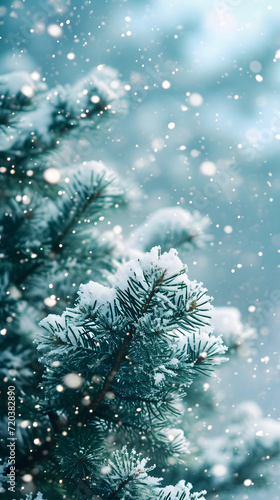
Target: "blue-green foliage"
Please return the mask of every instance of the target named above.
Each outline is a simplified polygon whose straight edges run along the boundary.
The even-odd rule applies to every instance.
[[[50,294],[49,284],[52,283],[52,294],[57,297],[72,296],[72,283],[85,279],[87,271],[91,272],[94,261],[99,263],[103,270],[110,266],[108,256],[112,250],[112,244],[103,241],[95,228],[95,240],[89,230],[94,231],[96,222],[101,214],[120,200],[121,191],[117,186],[114,175],[103,166],[94,161],[69,173],[69,181],[64,187],[56,203],[50,199],[31,199],[27,210],[24,203],[13,201],[1,218],[0,225],[2,245],[1,264],[1,303],[2,307],[1,328],[7,328],[6,318],[15,315],[14,322],[20,319],[20,315],[17,310],[21,301],[43,304],[44,299]]]
[[[150,500],[156,497],[156,487],[160,484],[161,479],[149,475],[148,473],[154,469],[154,466],[146,467],[147,460],[139,456],[133,449],[130,454],[125,446],[123,449],[114,453],[113,459],[108,461],[107,465],[101,471],[101,480],[99,484],[96,488],[95,493],[108,500],[115,498],[117,500]]]
[[[96,424],[86,425],[86,428],[78,427],[66,432],[56,440],[57,446],[57,454],[59,459],[60,467],[64,477],[76,480],[90,476],[94,477],[97,468],[102,462],[104,451],[102,446],[104,437],[103,429]]]
[[[59,138],[74,129],[96,128],[103,114],[111,115],[126,112],[126,102],[122,99],[124,92],[121,87],[115,92],[110,86],[111,81],[117,78],[117,72],[107,67],[99,71],[95,70],[71,87],[58,86],[50,91],[45,83],[38,83],[26,72],[17,72],[0,76],[0,91],[1,95],[0,108],[0,156],[2,164],[7,168],[28,159],[31,155],[35,156],[55,146]]]
[[[74,308],[66,309],[62,316],[50,315],[41,322],[42,333],[36,342],[40,355],[40,360],[46,367],[42,385],[46,399],[43,404],[48,412],[62,412],[74,427],[78,421],[102,425],[110,447],[110,435],[120,444],[124,443],[129,434],[131,445],[139,445],[156,459],[159,465],[170,458],[178,460],[187,452],[187,444],[182,431],[172,428],[177,422],[181,412],[177,405],[198,372],[210,373],[214,365],[223,360],[221,356],[226,350],[220,338],[212,335],[210,323],[211,301],[202,285],[189,280],[186,268],[179,259],[175,250],[162,254],[158,246],[139,258],[123,264],[112,278],[112,287],[106,287],[95,282],[81,285],[77,302]],[[71,465],[72,478],[80,473],[81,468],[74,469],[73,459]],[[60,436],[58,446],[66,439],[67,444],[69,437]]]
[[[99,393],[108,372],[113,368],[114,361],[125,345],[125,350],[118,364],[118,371],[109,387],[115,396],[99,403],[107,412],[111,406],[122,405],[124,399],[127,403],[121,414],[143,415],[156,417],[160,420],[164,418],[165,411],[172,408],[172,392],[179,394],[183,388],[190,384],[197,370],[203,370],[204,361],[208,370],[216,361],[217,355],[225,352],[221,339],[209,335],[210,301],[201,285],[189,280],[184,267],[173,250],[161,256],[157,247],[141,259],[130,262],[118,270],[113,288],[104,287],[94,282],[80,286],[79,297],[76,307],[68,310],[60,317],[52,315],[40,322],[45,331],[38,343],[41,360],[48,368],[44,387],[48,389],[48,397],[55,397],[55,408],[67,397],[67,392],[60,395],[56,390],[56,385],[63,384],[63,377],[70,372],[80,373],[84,381],[81,390],[90,387],[94,376],[97,381],[89,391],[93,400]],[[53,368],[53,361],[59,363],[58,367]]]
[[[154,245],[160,245],[163,251],[167,251],[173,248],[188,251],[202,246],[210,238],[207,232],[210,222],[209,218],[201,215],[198,211],[191,212],[180,207],[169,207],[157,211],[150,216],[147,221],[139,226],[131,235],[128,241],[128,245],[142,251],[149,251]]]

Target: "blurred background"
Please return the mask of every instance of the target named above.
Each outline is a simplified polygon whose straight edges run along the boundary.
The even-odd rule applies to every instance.
[[[279,280],[280,228],[280,181],[278,176],[280,143],[280,96],[279,89],[280,67],[280,3],[276,0],[199,0],[193,3],[182,0],[116,1],[17,0],[0,4],[0,73],[25,69],[52,87],[73,83],[93,68],[104,64],[115,67],[124,81],[129,103],[129,114],[114,125],[109,135],[101,130],[94,140],[93,160],[102,161],[119,173],[127,192],[130,208],[114,216],[113,223],[120,225],[125,237],[157,209],[171,206],[197,210],[211,219],[211,239],[206,248],[180,257],[188,264],[191,279],[202,280],[214,297],[214,306],[235,306],[241,311],[242,321],[256,327],[258,335],[255,354],[248,359],[239,357],[223,368],[221,385],[227,410],[243,401],[254,400],[261,408],[265,417],[279,419],[279,373],[280,367],[279,332],[280,286]],[[266,490],[252,491],[248,487],[228,498],[253,499],[280,499],[280,484],[275,480]],[[219,432],[214,425],[210,432]]]

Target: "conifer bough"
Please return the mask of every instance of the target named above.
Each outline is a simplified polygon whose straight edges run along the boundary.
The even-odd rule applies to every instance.
[[[138,475],[131,472],[136,449],[160,464],[162,459],[167,463],[178,460],[187,451],[187,442],[181,430],[174,428],[180,415],[180,400],[198,372],[211,373],[214,365],[224,360],[222,356],[226,350],[220,337],[213,336],[210,324],[211,312],[211,300],[202,284],[189,280],[186,267],[182,263],[174,249],[161,255],[160,247],[154,247],[151,251],[136,259],[122,265],[112,279],[112,287],[106,287],[92,281],[80,287],[76,306],[68,309],[60,316],[51,314],[41,322],[43,333],[37,341],[41,361],[46,367],[42,385],[45,396],[43,407],[54,415],[57,422],[54,437],[61,460],[60,470],[63,475],[69,449],[69,440],[82,443],[81,452],[71,463],[71,478],[86,483],[93,495],[99,494],[101,498],[111,499],[146,498],[176,499],[201,498],[202,494],[190,494],[190,487],[181,482],[177,489],[159,489],[159,481],[149,476]],[[97,449],[94,454],[95,433],[100,433],[100,427],[104,432],[103,452],[100,447],[100,439],[95,440]],[[111,450],[116,449],[113,462],[109,462],[105,448]],[[112,474],[114,460],[118,462],[119,473]],[[90,456],[95,456],[90,472],[86,464],[90,462]],[[130,454],[124,447],[129,436]],[[134,488],[141,476],[141,487]],[[166,439],[171,433],[175,439]],[[65,423],[61,426],[61,414]],[[89,429],[93,439],[89,440]]]
[[[55,88],[49,90],[45,83],[35,81],[27,72],[15,72],[0,76],[0,154],[1,166],[9,167],[28,159],[30,155],[35,156],[55,147],[57,140],[68,134],[71,130],[88,126],[92,129],[96,128],[100,118],[105,113],[111,115],[126,113],[127,109],[126,102],[123,98],[125,93],[119,81],[117,72],[111,68],[103,65],[98,69],[94,70],[85,77],[81,78],[75,85],[63,87],[59,85]],[[116,83],[117,90],[112,90],[112,80]]]

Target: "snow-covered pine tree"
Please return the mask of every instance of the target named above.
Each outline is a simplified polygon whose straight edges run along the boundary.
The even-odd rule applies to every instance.
[[[5,394],[9,385],[15,384],[19,407],[17,433],[17,462],[18,488],[31,493],[37,490],[43,475],[43,490],[50,498],[61,497],[65,487],[51,478],[59,454],[52,447],[52,434],[62,436],[58,407],[43,411],[42,393],[38,386],[42,370],[34,350],[33,343],[39,320],[51,311],[59,313],[74,303],[77,286],[92,277],[104,283],[106,274],[114,269],[113,245],[99,228],[104,211],[112,207],[117,208],[123,199],[116,177],[103,165],[95,161],[91,161],[95,146],[112,122],[107,119],[125,113],[126,107],[122,87],[114,71],[101,67],[72,87],[48,90],[45,84],[37,82],[37,74],[13,73],[1,77],[1,167],[1,317],[1,391]],[[94,425],[94,440],[91,433],[80,435],[80,429],[73,424],[74,441],[64,445],[68,455],[78,453],[81,439],[87,453],[96,445],[93,463],[104,466],[105,454],[101,451],[108,425],[101,420]],[[139,484],[156,485],[159,481],[146,478],[144,459],[139,461],[133,450],[128,453],[123,449],[114,460],[125,465],[132,475],[136,464],[141,462],[143,469]],[[2,431],[1,454],[6,457],[7,405],[1,411],[1,425]],[[166,454],[173,454],[167,437],[157,429],[159,439]],[[6,490],[8,465],[6,461],[2,465],[2,491]],[[186,497],[190,487],[181,483],[178,487]],[[81,464],[80,473],[86,469],[92,479],[90,460],[87,468]],[[90,146],[84,152],[85,138]],[[69,474],[74,480],[77,476],[77,471]],[[149,438],[150,444],[154,438],[151,430]],[[192,232],[191,240],[197,235]],[[154,427],[161,427],[159,421]],[[24,482],[33,477],[34,481]],[[186,242],[190,239],[186,233]],[[46,479],[45,465],[48,471]]]
[[[220,337],[212,334],[211,319],[213,314],[218,333],[224,334],[229,354],[233,354],[254,337],[255,332],[230,319],[231,329],[227,328],[222,318],[231,319],[235,311],[212,312],[210,299],[202,285],[189,280],[186,267],[172,248],[179,248],[182,255],[207,240],[208,219],[177,207],[158,211],[122,243],[118,245],[106,236],[102,220],[105,209],[117,209],[123,198],[120,182],[105,166],[95,161],[94,148],[111,124],[108,118],[124,114],[126,107],[122,86],[114,71],[102,67],[71,87],[48,90],[45,85],[37,82],[36,75],[14,74],[1,77],[1,163],[0,168],[2,201],[1,216],[1,390],[5,394],[10,384],[15,385],[18,405],[17,436],[17,496],[27,499],[116,499],[203,500],[205,493],[204,488],[214,492],[227,490],[245,480],[241,472],[250,471],[252,477],[256,466],[271,449],[276,456],[279,452],[279,427],[276,422],[272,438],[251,431],[256,418],[261,429],[267,424],[255,405],[243,406],[237,411],[229,437],[205,441],[202,430],[206,412],[216,408],[203,376],[212,374],[213,367],[223,361],[226,348]],[[2,493],[7,491],[8,462],[1,464]],[[1,414],[1,436],[7,431],[7,407]],[[250,448],[250,454],[238,453],[240,432],[244,433],[244,450]],[[198,408],[195,415],[187,411],[190,401]],[[1,440],[2,454],[6,456],[6,437]],[[34,337],[39,351],[40,363],[33,345]],[[191,479],[195,489],[201,493],[192,493]],[[216,398],[218,393],[216,385],[212,390]],[[38,335],[38,323],[41,319],[41,331]]]

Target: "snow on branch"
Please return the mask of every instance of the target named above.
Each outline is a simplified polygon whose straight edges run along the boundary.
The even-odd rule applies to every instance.
[[[80,283],[94,267],[94,263],[98,261],[103,266],[96,266],[96,271],[101,267],[110,269],[110,255],[113,249],[112,243],[103,241],[97,227],[97,221],[108,209],[121,200],[122,193],[115,175],[101,163],[92,161],[69,169],[67,182],[61,183],[58,200],[54,201],[49,198],[41,199],[35,193],[33,198],[28,198],[28,211],[25,198],[21,196],[19,201],[11,200],[4,213],[0,215],[0,236],[2,244],[2,256],[0,268],[3,272],[0,284],[0,294],[2,298],[2,308],[0,316],[2,328],[6,328],[6,319],[25,301],[35,304],[39,300],[44,301],[48,294],[48,286],[45,275],[53,285],[53,293],[58,295],[64,292],[65,296],[72,294],[72,282]]]
[[[175,250],[161,255],[159,247],[155,247],[140,259],[128,262],[119,269],[114,279],[114,285],[111,289],[94,282],[81,286],[76,306],[65,311],[62,316],[51,315],[40,322],[44,332],[37,342],[42,361],[48,368],[45,377],[44,386],[50,400],[55,399],[56,408],[63,408],[67,401],[68,387],[63,383],[68,372],[81,373],[81,390],[89,390],[92,402],[90,407],[93,414],[105,415],[108,420],[112,419],[118,405],[118,415],[125,420],[138,414],[138,419],[153,418],[155,422],[168,420],[172,414],[179,415],[176,407],[178,396],[192,381],[197,371],[208,373],[226,349],[219,338],[212,336],[210,323],[211,301],[202,285],[189,280],[186,268],[179,259]],[[58,394],[55,388],[60,384],[65,390]],[[99,381],[91,386],[92,379]],[[58,364],[56,369],[53,364],[54,359]],[[108,393],[113,394],[112,398],[107,397]],[[67,365],[64,361],[67,354]]]
[[[48,90],[46,84],[34,82],[31,76],[23,71],[0,76],[0,156],[2,163],[8,165],[25,160],[31,155],[36,155],[56,146],[57,142],[60,137],[68,134],[70,130],[85,127],[96,128],[101,118],[108,115],[113,116],[127,113],[127,104],[124,96],[125,92],[116,71],[106,66],[103,66],[94,70],[71,87],[69,85],[65,87],[61,86]]]
[[[190,493],[193,487],[191,483],[184,484],[186,482],[182,480],[177,483],[177,486],[167,486],[160,491],[158,498],[158,500],[205,500],[205,497],[206,491],[204,490],[198,493]]]
[[[234,350],[239,356],[246,357],[252,353],[254,349],[254,343],[257,336],[256,329],[242,322],[241,313],[236,307],[217,307],[213,312],[213,323],[215,332],[219,335],[221,335],[225,343],[232,353]]]
[[[138,250],[145,252],[156,245],[160,245],[163,251],[168,251],[172,248],[178,248],[188,250],[192,248],[201,247],[210,238],[207,234],[210,224],[209,218],[201,215],[198,211],[191,212],[180,207],[169,207],[157,211],[148,218],[147,222],[143,223],[133,232],[128,241],[128,245]]]

